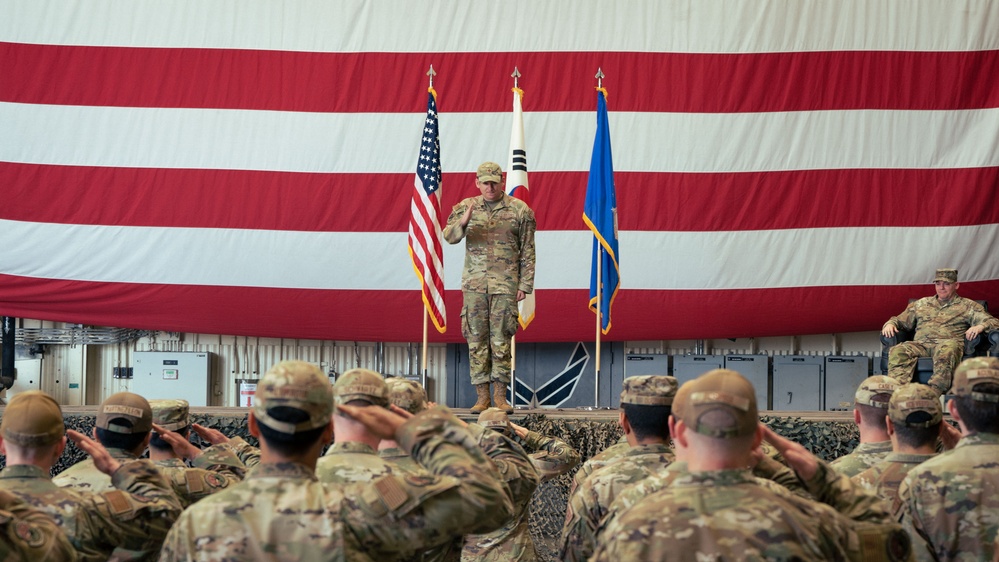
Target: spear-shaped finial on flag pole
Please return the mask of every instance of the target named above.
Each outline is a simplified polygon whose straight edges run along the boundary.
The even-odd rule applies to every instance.
[[[598,67],[598,72],[594,75],[598,82],[597,87],[598,89],[602,89],[602,80],[605,76],[603,72],[601,67]]]
[[[429,87],[432,91],[433,87],[434,76],[437,74],[433,67],[432,63],[429,69],[426,74],[429,76]]]
[[[518,69],[519,68],[515,66],[513,73],[510,76],[514,78],[514,88],[518,88],[518,80],[521,75],[521,74]]]

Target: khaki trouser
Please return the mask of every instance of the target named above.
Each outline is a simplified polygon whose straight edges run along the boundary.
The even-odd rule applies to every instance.
[[[927,384],[942,394],[946,393],[951,386],[954,370],[963,357],[964,345],[963,340],[947,340],[936,344],[910,341],[900,343],[890,349],[889,354],[889,366],[888,375],[896,380],[901,384],[911,383],[916,364],[920,357],[933,357],[933,374]]]
[[[511,339],[516,333],[518,325],[518,309],[516,296],[503,294],[494,295],[472,292],[463,292],[463,307],[461,315],[463,335],[468,343],[471,381],[473,385],[498,381],[506,384],[510,384],[511,360]]]

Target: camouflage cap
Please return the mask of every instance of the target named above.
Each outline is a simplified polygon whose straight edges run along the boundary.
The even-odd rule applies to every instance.
[[[625,378],[620,396],[620,402],[629,404],[661,406],[668,406],[672,404],[678,388],[678,381],[673,377],[662,375],[645,375]]]
[[[884,375],[875,375],[865,379],[859,386],[855,394],[855,400],[856,404],[884,408],[888,408],[888,401],[893,393],[899,385],[895,379]],[[880,396],[881,400],[874,399]]]
[[[976,401],[991,402],[999,402],[999,394],[975,390],[975,386],[982,383],[990,383],[999,385],[999,357],[974,357],[964,360],[954,371],[951,393],[960,397],[969,396]]]
[[[500,166],[496,163],[487,161],[479,165],[476,173],[477,181],[484,183],[489,182],[502,183],[502,171]]]
[[[358,368],[349,370],[338,377],[333,387],[333,393],[336,404],[345,404],[354,400],[362,400],[378,406],[388,407],[389,401],[388,388],[382,375],[372,370]]]
[[[895,424],[907,427],[919,427],[928,428],[941,422],[943,418],[943,410],[939,394],[932,388],[926,385],[917,383],[912,383],[899,386],[891,396],[888,407],[888,416]],[[922,412],[930,416],[928,420],[920,422],[907,422],[909,415],[918,412]]]
[[[143,397],[137,394],[129,392],[120,392],[111,395],[101,403],[98,409],[96,427],[116,433],[125,434],[141,434],[150,432],[152,428],[152,412],[149,402]]]
[[[189,404],[187,400],[181,399],[155,399],[149,401],[152,411],[153,419],[153,423],[157,424],[170,431],[176,431],[190,425],[189,414]]]
[[[683,385],[674,400],[673,407],[673,415],[697,433],[717,438],[727,438],[745,436],[753,433],[757,429],[759,422],[755,391],[751,383],[738,372],[726,369],[714,369]]]
[[[65,434],[64,421],[60,406],[52,397],[42,391],[35,390],[17,393],[5,407],[0,425],[0,432],[5,440],[24,447],[34,447],[50,445],[59,441]]]
[[[392,377],[385,380],[388,391],[388,396],[391,403],[413,414],[421,412],[427,409],[427,398],[426,391],[419,382],[401,377]]]
[[[334,408],[332,390],[328,377],[318,366],[304,361],[290,360],[280,362],[270,368],[257,383],[253,412],[258,422],[275,431],[286,434],[293,434],[323,427],[330,423]],[[308,418],[304,421],[296,423],[279,420],[272,415],[273,410],[280,407],[295,409],[307,414]]]
[[[478,415],[477,423],[487,428],[506,433],[510,433],[510,422],[508,414],[502,408],[490,407]]]
[[[946,268],[942,269],[937,269],[935,275],[934,282],[943,281],[952,283],[956,283],[958,279],[958,269],[953,269]]]

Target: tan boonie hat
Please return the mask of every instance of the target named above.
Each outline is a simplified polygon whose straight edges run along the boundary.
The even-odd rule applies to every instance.
[[[354,400],[362,400],[378,406],[389,407],[388,388],[382,375],[372,370],[357,368],[349,370],[338,377],[333,387],[333,393],[336,404],[345,404]]]
[[[271,367],[257,383],[253,413],[258,422],[275,431],[289,435],[323,427],[330,423],[334,408],[332,390],[328,377],[318,366],[307,362],[294,360],[281,362]],[[271,410],[279,407],[296,409],[308,415],[308,419],[298,423],[287,422],[272,417]]]
[[[738,372],[726,369],[714,369],[683,385],[674,400],[672,411],[675,417],[683,421],[685,425],[700,434],[718,438],[727,438],[745,436],[753,433],[757,429],[759,422],[755,391],[751,383]]]
[[[477,423],[482,426],[487,428],[506,433],[510,433],[510,422],[508,414],[502,409],[495,407],[490,407],[478,415]]]
[[[487,161],[479,165],[476,174],[478,181],[483,183],[489,182],[502,183],[502,171],[500,166],[496,163]]]
[[[897,425],[908,427],[919,427],[928,428],[941,422],[943,418],[943,410],[939,395],[934,389],[926,385],[917,383],[911,383],[898,387],[891,396],[888,407],[888,417]],[[909,415],[918,412],[924,412],[930,416],[929,420],[921,422],[907,422]]]
[[[12,398],[4,409],[0,428],[0,432],[5,440],[24,447],[34,447],[51,445],[59,441],[65,433],[64,422],[60,406],[52,397],[41,391],[33,390],[19,393]]]
[[[99,406],[96,423],[96,427],[116,433],[125,434],[139,434],[151,432],[152,427],[152,412],[149,402],[143,397],[137,394],[129,392],[120,392],[111,395]],[[128,425],[119,422],[127,421]]]
[[[975,386],[982,383],[990,383],[999,385],[999,358],[993,357],[975,357],[964,360],[954,371],[951,393],[956,396],[963,397],[967,396],[977,401],[990,402],[999,402],[999,394],[982,392],[973,390]]]
[[[934,282],[943,281],[952,283],[956,283],[958,279],[958,269],[944,269],[937,269],[935,275]]]
[[[189,414],[189,404],[187,400],[179,399],[156,399],[148,401],[152,409],[153,423],[162,427],[170,431],[176,431],[190,425]]]
[[[672,405],[678,388],[678,381],[673,377],[661,375],[645,375],[625,378],[620,396],[620,402],[629,404],[642,405],[667,406]]]
[[[427,397],[425,389],[417,382],[409,379],[398,377],[392,377],[385,380],[388,391],[388,396],[391,403],[413,414],[418,413],[427,409]]]
[[[888,408],[888,402],[891,396],[898,386],[898,382],[893,378],[883,375],[874,375],[861,382],[855,394],[855,400],[856,404],[876,407],[881,408]],[[876,396],[881,396],[883,400],[879,401],[875,400]]]

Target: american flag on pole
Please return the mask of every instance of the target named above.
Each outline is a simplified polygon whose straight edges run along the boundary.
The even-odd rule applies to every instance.
[[[614,165],[625,283],[614,303],[613,339],[631,341],[756,337],[875,331],[912,298],[929,295],[935,268],[959,268],[961,296],[999,302],[999,204],[999,3],[992,0],[799,0],[454,2],[444,11],[435,0],[324,0],[220,2],[193,0],[0,0],[0,315],[107,326],[201,333],[364,341],[420,342],[422,327],[411,320],[424,309],[405,250],[412,202],[399,188],[413,181],[414,130],[426,120],[426,99],[397,92],[424,92],[429,62],[440,72],[433,86],[446,93],[442,210],[473,194],[476,165],[508,150],[510,68],[518,65],[530,101],[531,159],[532,207],[538,215],[536,284],[545,309],[517,341],[591,341],[593,316],[584,306],[593,235],[580,221],[593,139],[593,70],[601,66],[613,78]],[[457,303],[464,248],[450,245],[443,250],[445,300]],[[430,333],[435,343],[463,341],[459,329]],[[517,21],[511,30],[482,32],[481,22]],[[460,322],[460,308],[451,305],[446,324]]]
[[[446,332],[446,313],[444,299],[443,263],[440,195],[441,189],[441,174],[439,128],[435,93],[432,89],[428,94],[427,110],[414,184],[409,231],[409,250],[414,268],[422,286],[422,298],[426,309],[438,332]]]
[[[510,144],[510,155],[507,166],[506,189],[507,194],[523,201],[529,206],[531,205],[530,191],[528,184],[528,164],[523,123],[522,99],[524,91],[515,87],[513,91],[513,121]],[[526,295],[524,299],[519,303],[519,314],[518,321],[522,329],[526,329],[535,318],[536,308],[536,291]]]

